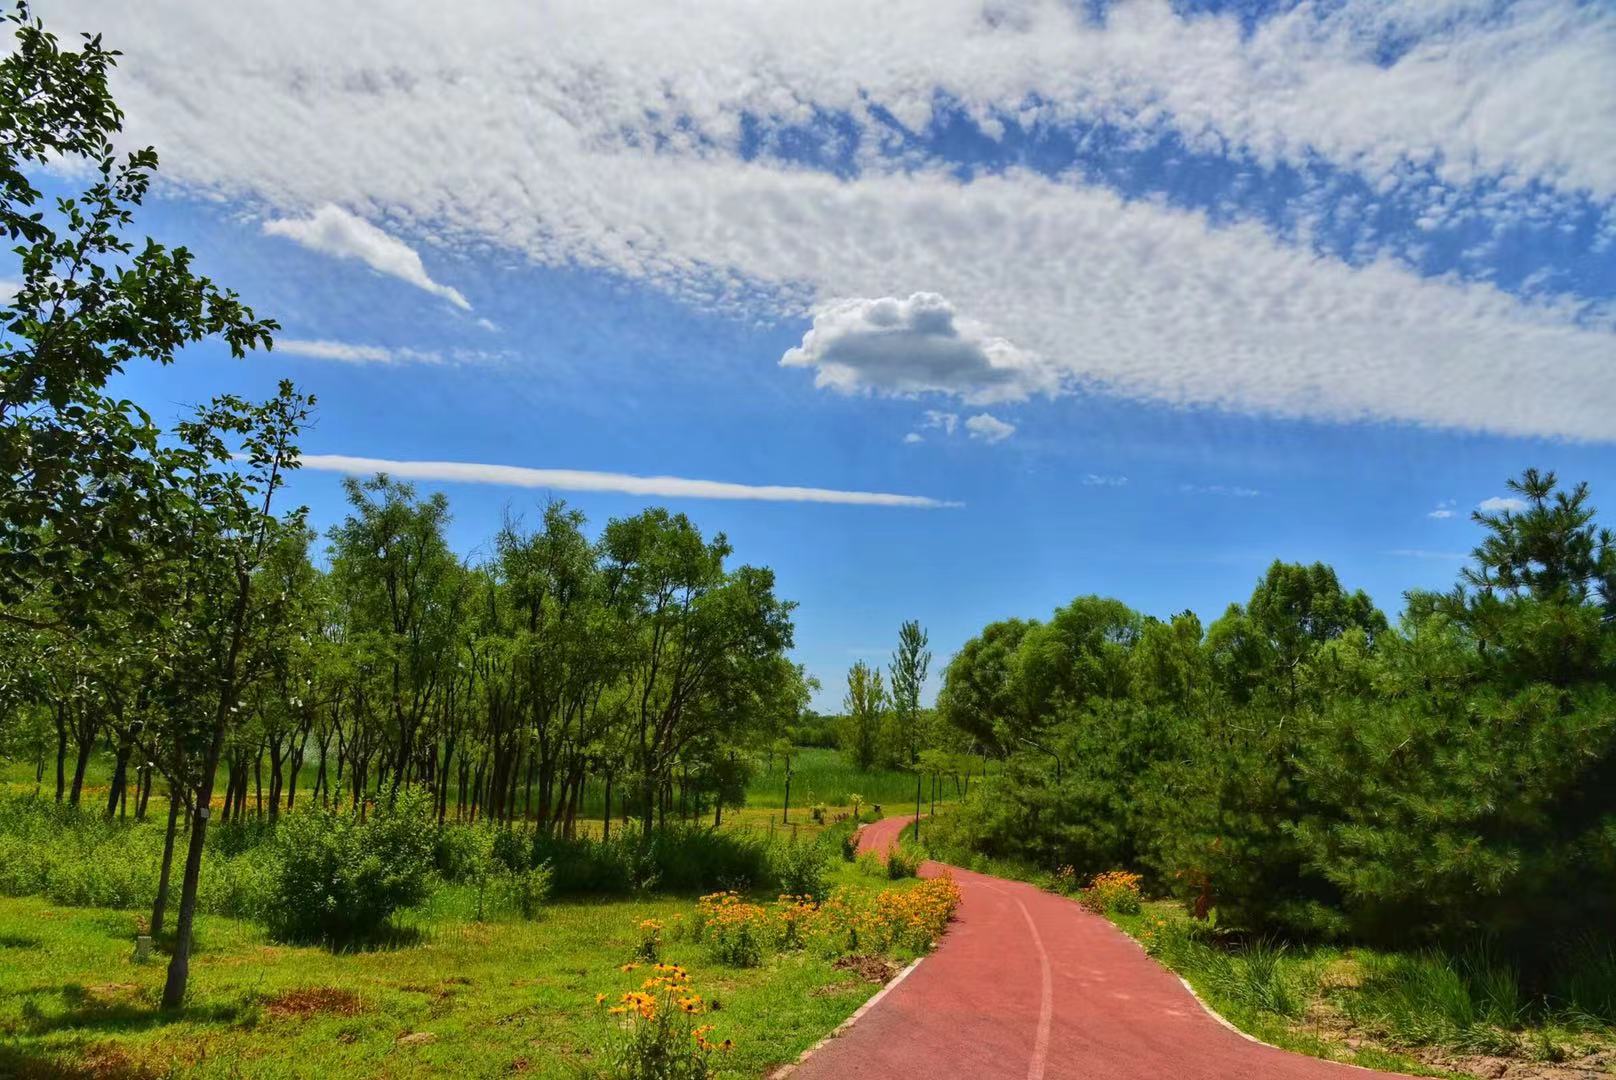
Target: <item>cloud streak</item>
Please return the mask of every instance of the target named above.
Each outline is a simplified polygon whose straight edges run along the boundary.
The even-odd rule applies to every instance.
[[[360,475],[382,472],[407,479],[674,498],[810,503],[925,509],[959,508],[963,503],[915,495],[776,485],[755,485],[667,476],[650,476],[582,470],[547,469],[469,462],[400,460],[337,455],[314,454],[301,457],[303,468]]]
[[[461,310],[470,311],[472,306],[457,289],[434,281],[428,274],[418,253],[408,245],[368,222],[331,203],[319,207],[308,219],[272,219],[262,225],[264,234],[288,238],[311,250],[340,258],[359,259],[375,270],[445,299]]]

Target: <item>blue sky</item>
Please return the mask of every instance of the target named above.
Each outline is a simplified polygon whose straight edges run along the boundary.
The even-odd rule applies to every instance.
[[[1406,587],[1448,585],[1477,534],[1467,515],[1527,464],[1616,491],[1616,7],[1579,3],[1065,4],[1012,0],[823,1],[801,10],[738,3],[377,5],[361,14],[303,2],[236,10],[169,0],[137,8],[49,2],[40,11],[58,30],[98,29],[125,54],[116,85],[131,142],[157,146],[166,180],[138,222],[283,324],[276,351],[239,362],[202,345],[168,369],[131,369],[119,388],[164,418],[223,389],[262,396],[288,376],[321,401],[293,494],[323,527],[340,518],[343,458],[381,459],[451,495],[456,548],[474,554],[507,508],[530,512],[550,493],[583,508],[595,524],[662,502],[731,537],[740,559],[775,567],[782,594],[799,601],[797,657],[826,684],[817,704],[834,710],[850,662],[884,657],[906,617],[930,629],[937,666],[988,619],[1039,615],[1082,592],[1108,593],[1163,617],[1188,607],[1209,618],[1245,595],[1270,559],[1323,559],[1394,611]],[[638,485],[614,474],[819,489],[718,499],[685,482]],[[493,466],[572,471],[517,486]]]

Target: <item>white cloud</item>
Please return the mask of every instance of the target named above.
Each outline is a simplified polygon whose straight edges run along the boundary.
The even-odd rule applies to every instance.
[[[275,341],[275,348],[281,352],[307,358],[358,364],[374,363],[387,364],[403,362],[441,363],[438,354],[408,349],[395,349],[373,345],[356,344],[329,340],[311,340],[283,338]]]
[[[942,429],[946,435],[952,436],[957,429],[959,418],[956,413],[946,412],[935,410],[926,410],[924,414],[923,427],[930,429]]]
[[[0,304],[9,304],[21,289],[22,282],[12,279],[0,279]]]
[[[468,365],[494,364],[508,357],[502,352],[456,348],[448,351],[362,344],[322,339],[277,338],[274,344],[275,351],[310,359],[335,361],[340,363],[393,365],[406,364],[435,365],[449,364]]]
[[[1387,259],[1353,265],[1283,242],[1255,223],[1214,229],[1203,214],[1016,170],[965,180],[923,161],[879,159],[872,109],[923,125],[941,95],[985,116],[1002,106],[1041,120],[1114,123],[1136,136],[1169,129],[1195,148],[1268,163],[1324,160],[1356,172],[1383,193],[1498,177],[1502,199],[1531,199],[1537,187],[1616,194],[1615,16],[1607,6],[1534,0],[1481,20],[1459,4],[1385,6],[1354,0],[1334,9],[1302,4],[1246,33],[1233,16],[1177,15],[1164,0],[1116,4],[1099,27],[1052,0],[1027,0],[985,19],[980,0],[826,0],[804,18],[731,0],[653,5],[634,15],[586,4],[335,7],[307,0],[237,9],[166,0],[154,5],[65,5],[61,20],[99,29],[127,53],[116,75],[129,141],[159,146],[166,176],[183,189],[299,214],[322,204],[348,205],[453,249],[516,253],[540,265],[616,273],[701,307],[800,318],[834,297],[889,297],[929,289],[1045,362],[1065,384],[1164,405],[1341,421],[1389,421],[1521,436],[1616,439],[1616,339],[1610,311],[1549,295],[1524,301],[1488,284],[1428,278]],[[823,110],[849,109],[864,132],[856,177],[844,180],[770,159],[739,160],[744,111],[772,123],[810,123]],[[1419,31],[1414,47],[1391,64],[1377,63],[1368,40],[1389,23]]]
[[[470,311],[471,305],[456,288],[437,283],[429,276],[419,255],[413,248],[366,221],[331,203],[319,207],[308,219],[277,219],[266,221],[262,226],[264,234],[287,237],[312,250],[341,258],[357,258],[378,272],[394,277],[447,300],[460,309]]]
[[[667,476],[647,476],[580,470],[546,469],[468,462],[395,460],[339,455],[308,454],[301,457],[303,468],[360,475],[385,472],[398,478],[589,492],[611,492],[655,497],[819,503],[931,509],[960,507],[962,503],[914,495],[774,485],[754,485]]]
[[[1455,516],[1454,506],[1456,505],[1455,500],[1449,499],[1440,501],[1435,508],[1428,512],[1427,516],[1433,519],[1442,520],[1449,519]]]
[[[1522,499],[1515,497],[1501,497],[1495,496],[1483,500],[1478,504],[1477,509],[1484,513],[1519,512],[1527,509],[1527,503]]]
[[[1261,495],[1261,491],[1253,488],[1220,484],[1205,485],[1187,484],[1180,484],[1180,491],[1187,494],[1208,495],[1241,498],[1254,498]]]
[[[1192,148],[1233,153],[1263,164],[1325,162],[1362,173],[1373,185],[1419,184],[1426,174],[1460,184],[1482,175],[1606,197],[1616,192],[1616,71],[1616,20],[1608,5],[1529,0],[1503,8],[1464,0],[1299,4],[1246,28],[1237,14],[1176,13],[1168,0],[1121,0],[1097,20],[1061,0],[1027,0],[985,7],[980,0],[819,0],[794,7],[733,0],[669,0],[603,7],[584,0],[537,5],[491,2],[433,6],[394,0],[351,11],[314,0],[295,0],[226,13],[198,0],[110,7],[83,0],[63,7],[130,53],[119,73],[137,139],[162,126],[160,145],[212,164],[261,132],[240,109],[273,110],[316,132],[339,107],[384,150],[376,169],[454,171],[474,186],[488,159],[456,159],[433,166],[420,130],[448,123],[504,149],[496,160],[528,159],[538,175],[549,156],[533,134],[563,128],[601,146],[658,141],[664,153],[739,146],[742,112],[761,117],[765,136],[774,124],[812,121],[816,109],[846,113],[865,130],[878,110],[917,130],[928,124],[940,97],[956,101],[991,133],[1005,119],[1119,126],[1133,132],[1170,132]],[[423,199],[451,199],[457,190],[426,174],[415,182]],[[259,168],[272,167],[287,148],[273,142],[249,159]],[[1388,37],[1410,43],[1403,55],[1384,63],[1377,48]],[[212,147],[197,130],[207,125],[231,136],[231,146]],[[326,161],[369,147],[332,147]]]
[[[902,441],[906,444],[910,445],[917,444],[924,442],[924,438],[916,432],[909,432],[904,437]]]
[[[958,397],[970,405],[1022,401],[1036,393],[1054,394],[1060,387],[1058,374],[1038,357],[989,332],[981,322],[959,316],[951,302],[937,293],[917,292],[906,298],[836,299],[814,308],[813,322],[799,346],[786,351],[780,365],[815,369],[815,385],[844,393],[875,392],[898,395],[937,393]]]
[[[1087,473],[1082,481],[1083,485],[1088,486],[1119,487],[1128,484],[1128,477],[1120,475],[1104,475],[1092,473]]]
[[[978,439],[993,445],[1008,438],[1017,430],[1015,425],[1001,420],[988,413],[982,413],[967,418],[964,422],[964,426],[972,439]]]

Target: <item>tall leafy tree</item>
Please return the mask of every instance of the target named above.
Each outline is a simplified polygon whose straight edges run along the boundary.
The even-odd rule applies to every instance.
[[[880,754],[884,719],[888,704],[887,692],[881,671],[860,659],[852,665],[847,674],[842,716],[840,722],[839,742],[843,751],[862,772],[875,767]]]
[[[920,701],[932,657],[928,647],[928,637],[917,620],[909,620],[900,626],[899,641],[889,664],[891,699],[889,744],[903,756],[904,764],[916,773],[916,809],[914,827],[916,840],[920,835],[920,816],[923,793],[920,755],[925,739],[925,716],[921,708]]]

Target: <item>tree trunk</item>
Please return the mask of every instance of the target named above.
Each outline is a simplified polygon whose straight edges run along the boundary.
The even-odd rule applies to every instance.
[[[58,704],[55,710],[55,720],[57,735],[56,775],[55,802],[62,803],[66,786],[65,779],[65,762],[67,754],[68,734],[65,721],[65,706]]]
[[[120,736],[116,752],[114,773],[110,785],[106,813],[106,817],[110,820],[119,807],[124,797],[124,791],[127,780],[127,766],[132,747],[132,741],[129,733],[126,729]]]
[[[75,807],[79,805],[84,780],[89,760],[93,751],[94,744],[93,740],[80,741],[76,761],[70,794],[69,803]]]
[[[611,798],[613,774],[609,770],[605,776],[603,822],[603,840],[609,840],[611,823]]]
[[[169,793],[169,808],[158,888],[151,915],[149,933],[155,939],[161,934],[165,917],[177,828],[180,803],[175,787],[171,785]]]

